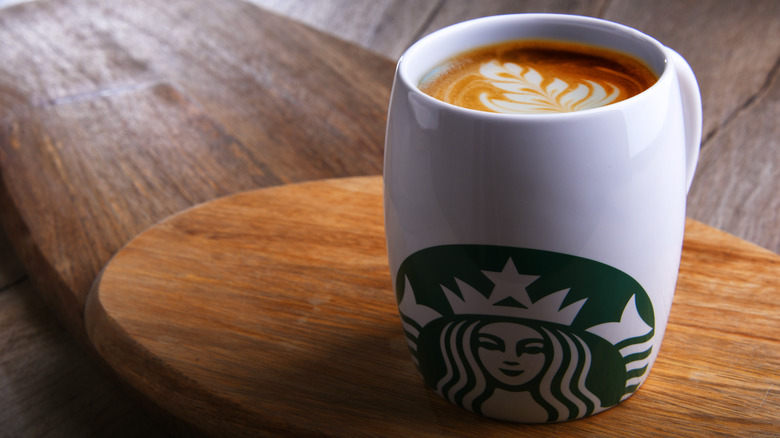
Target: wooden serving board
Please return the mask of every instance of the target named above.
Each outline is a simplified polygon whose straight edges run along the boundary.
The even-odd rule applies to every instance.
[[[694,221],[688,220],[678,288],[664,344],[650,377],[637,394],[619,406],[588,419],[553,425],[524,426],[484,419],[453,406],[425,387],[410,359],[400,325],[387,264],[383,225],[381,176],[326,180],[250,191],[210,201],[174,215],[137,236],[111,259],[94,285],[88,299],[86,317],[88,336],[102,357],[134,388],[168,411],[206,433],[225,436],[515,436],[519,433],[538,436],[586,435],[591,436],[743,435],[758,436],[780,433],[780,305],[780,256]]]
[[[0,221],[38,291],[77,341],[88,349],[83,317],[86,295],[97,274],[121,246],[153,224],[192,205],[242,191],[281,184],[327,178],[381,173],[386,111],[394,65],[392,61],[239,0],[128,0],[118,3],[95,0],[31,1],[0,13]]]

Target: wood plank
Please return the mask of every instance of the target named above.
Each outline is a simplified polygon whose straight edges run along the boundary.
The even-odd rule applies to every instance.
[[[242,2],[206,1],[194,10],[188,1],[162,3],[138,0],[113,11],[97,1],[34,3],[16,6],[0,17],[0,40],[14,42],[0,46],[0,57],[10,60],[0,66],[0,88],[14,93],[0,93],[6,113],[0,128],[3,222],[29,272],[33,270],[35,284],[75,336],[84,341],[83,306],[89,286],[104,263],[132,236],[161,219],[188,206],[240,190],[330,176],[380,173],[386,108],[393,63]]]
[[[2,405],[0,412],[0,435],[7,437],[95,437],[167,437],[168,433],[115,383],[107,378],[56,320],[32,288],[30,282],[26,281],[0,291],[0,390]]]
[[[757,243],[776,252],[780,252],[780,151],[780,72],[776,69],[766,87],[759,91],[752,102],[739,110],[713,137],[702,154],[694,183],[689,196],[688,211],[690,216],[705,219],[713,226],[726,230],[747,240]]]
[[[318,1],[316,5],[305,1],[267,0],[247,0],[261,7],[291,18],[394,60],[413,42],[413,36],[418,34],[426,20],[439,6],[440,2],[412,0],[398,0],[378,2],[374,0],[332,0]]]
[[[12,126],[6,138],[10,144],[25,145],[2,155],[7,171],[6,189],[13,200],[6,204],[25,220],[23,225],[6,224],[11,235],[27,234],[33,246],[22,247],[20,255],[38,275],[34,278],[47,300],[75,334],[83,333],[82,312],[86,294],[96,274],[117,249],[133,236],[158,220],[195,203],[226,194],[235,189],[247,189],[262,183],[277,183],[276,179],[247,159],[244,147],[225,133],[181,94],[168,85],[155,85],[97,99],[77,100],[30,111]],[[217,166],[243,159],[246,164],[227,175]],[[171,127],[191,124],[193,128],[174,138],[168,134]],[[199,150],[200,154],[179,153],[178,149]],[[51,199],[56,199],[57,207],[51,208]]]
[[[1,395],[0,428],[3,437],[65,437],[69,436],[92,437],[114,436],[121,437],[157,437],[168,436],[166,430],[121,389],[116,383],[105,376],[56,320],[32,286],[4,231],[0,228],[0,389]]]
[[[463,21],[483,16],[518,13],[556,13],[592,16],[599,16],[608,1],[602,0],[579,1],[575,0],[559,1],[553,2],[542,0],[532,0],[519,2],[511,0],[493,0],[485,2],[470,2],[465,0],[443,2],[420,35],[425,35],[443,27]]]
[[[170,423],[164,418],[154,418],[138,404],[138,400],[128,396],[127,391],[107,376],[73,339],[54,317],[30,282],[4,231],[0,227],[0,395],[0,434],[4,437],[106,437],[164,437],[172,430],[181,430],[180,425]]]
[[[591,418],[548,426],[523,426],[487,420],[455,407],[425,388],[411,361],[401,329],[387,267],[383,228],[381,176],[327,180],[247,192],[203,204],[166,220],[132,240],[108,265],[92,293],[87,312],[90,336],[105,359],[143,393],[202,430],[217,434],[355,436],[375,436],[378,431],[391,436],[516,436],[519,431],[528,436],[654,436],[771,435],[780,431],[780,287],[780,256],[692,220],[688,222],[677,294],[660,356],[646,384],[629,401]]]
[[[765,87],[780,56],[780,38],[768,38],[769,35],[780,35],[780,3],[773,0],[757,0],[742,2],[725,0],[687,1],[663,0],[644,3],[640,9],[632,0],[615,0],[608,6],[603,17],[639,29],[679,52],[690,64],[696,74],[702,93],[704,112],[704,138],[711,136],[759,92]]]
[[[514,0],[491,0],[475,2],[466,0],[442,1],[398,0],[380,2],[369,0],[320,0],[315,8],[310,2],[303,0],[247,0],[259,6],[306,23],[318,29],[334,35],[394,60],[398,59],[405,49],[421,37],[448,25],[482,16],[526,12],[544,12],[595,15],[607,4],[607,0],[550,2],[543,0],[536,0],[519,2]]]

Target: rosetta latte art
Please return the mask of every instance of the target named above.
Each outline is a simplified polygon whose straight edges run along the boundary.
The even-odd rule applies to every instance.
[[[495,60],[482,64],[479,72],[491,86],[502,91],[499,97],[493,97],[487,92],[482,92],[479,97],[480,102],[490,110],[500,113],[570,112],[605,106],[618,100],[621,91],[612,84],[599,84],[591,80],[586,80],[582,83],[572,84],[558,78],[545,79],[538,71],[530,67],[525,67],[509,62],[502,64]]]
[[[656,83],[657,77],[642,61],[627,54],[598,47],[573,43],[536,40],[520,40],[500,43],[464,52],[445,61],[428,72],[418,84],[421,91],[439,100],[465,108],[489,112],[517,114],[541,114],[564,113],[591,109],[617,103],[637,95]]]

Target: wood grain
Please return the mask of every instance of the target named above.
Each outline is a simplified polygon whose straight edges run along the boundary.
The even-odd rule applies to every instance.
[[[777,74],[775,65],[780,58],[780,39],[763,37],[780,34],[780,3],[772,0],[739,2],[725,0],[693,1],[660,0],[647,5],[649,9],[640,9],[630,0],[615,1],[606,9],[604,18],[620,22],[646,32],[684,56],[694,70],[701,89],[704,111],[704,138],[714,135],[737,112],[765,88],[767,80]],[[710,146],[705,143],[705,150]]]
[[[582,1],[504,0],[491,0],[475,2],[466,0],[443,1],[439,0],[428,1],[402,0],[379,2],[371,0],[321,0],[316,7],[311,7],[311,2],[296,0],[247,0],[259,6],[308,24],[318,29],[337,36],[396,61],[406,49],[419,38],[448,25],[482,16],[515,13],[539,12],[560,13],[597,16],[609,0]]]
[[[17,5],[0,25],[1,50],[17,57],[17,66],[35,62],[34,54],[49,51],[60,53],[39,65],[38,73],[5,67],[0,82],[22,94],[9,100],[10,110],[0,130],[4,223],[28,270],[36,272],[33,280],[68,328],[83,342],[83,307],[87,290],[104,263],[131,237],[161,219],[188,206],[237,191],[300,180],[381,172],[382,144],[388,87],[392,76],[392,63],[271,15],[243,2],[206,2],[193,11],[189,2],[150,2],[141,0],[114,11],[100,7],[100,2],[78,2],[77,9],[58,2]],[[26,47],[24,43],[38,33],[46,33],[45,47]],[[47,27],[55,20],[63,25],[52,31]],[[156,33],[154,29],[169,29],[167,34]],[[202,63],[204,51],[212,55]]]
[[[160,437],[167,436],[163,427],[138,405],[137,401],[130,399],[121,388],[103,374],[56,320],[28,281],[0,289],[0,403],[0,436],[11,438],[38,437]]]
[[[414,40],[424,22],[431,16],[435,16],[440,5],[438,1],[394,0],[380,2],[373,0],[332,0],[318,1],[315,6],[309,1],[265,0],[247,0],[261,7],[291,18],[387,57],[395,61]]]
[[[648,381],[634,397],[615,408],[589,419],[549,426],[521,426],[483,419],[450,405],[424,386],[408,355],[391,287],[384,243],[381,176],[330,180],[252,191],[213,201],[175,215],[138,236],[111,260],[92,291],[87,313],[88,334],[101,354],[123,377],[160,404],[208,433],[260,435],[376,436],[378,431],[387,436],[514,436],[521,431],[528,436],[610,436],[727,435],[770,436],[780,431],[780,307],[777,302],[780,257],[694,221],[689,221],[677,294],[662,351]]]
[[[776,71],[765,86],[749,104],[742,108],[713,136],[707,149],[701,156],[696,178],[689,197],[689,212],[692,216],[706,218],[711,225],[732,232],[749,241],[756,242],[776,252],[780,251],[780,154],[779,150],[780,142],[780,78]]]

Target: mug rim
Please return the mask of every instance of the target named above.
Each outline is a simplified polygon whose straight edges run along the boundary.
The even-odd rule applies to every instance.
[[[667,48],[654,38],[638,30],[622,24],[599,18],[569,14],[545,13],[522,13],[485,16],[457,23],[437,30],[423,37],[411,45],[399,58],[396,69],[396,76],[408,89],[430,104],[441,109],[476,117],[487,117],[493,119],[507,119],[516,120],[528,118],[537,121],[552,118],[558,119],[582,117],[608,111],[618,110],[624,106],[633,104],[667,81],[672,74]],[[567,112],[521,114],[523,113],[499,113],[462,107],[440,100],[421,91],[418,87],[419,83],[410,78],[409,66],[420,53],[425,51],[426,47],[444,39],[452,39],[468,30],[481,27],[517,25],[522,22],[528,23],[533,22],[538,26],[551,23],[562,29],[583,29],[593,34],[606,33],[620,34],[626,42],[653,48],[656,60],[648,60],[630,51],[583,41],[578,39],[537,36],[529,35],[525,37],[567,42],[590,44],[628,54],[646,64],[658,77],[655,83],[640,93],[622,101],[590,109]],[[420,78],[444,61],[467,51],[506,41],[520,40],[524,37],[508,38],[501,38],[486,36],[484,44],[471,43],[450,51],[427,63]]]

